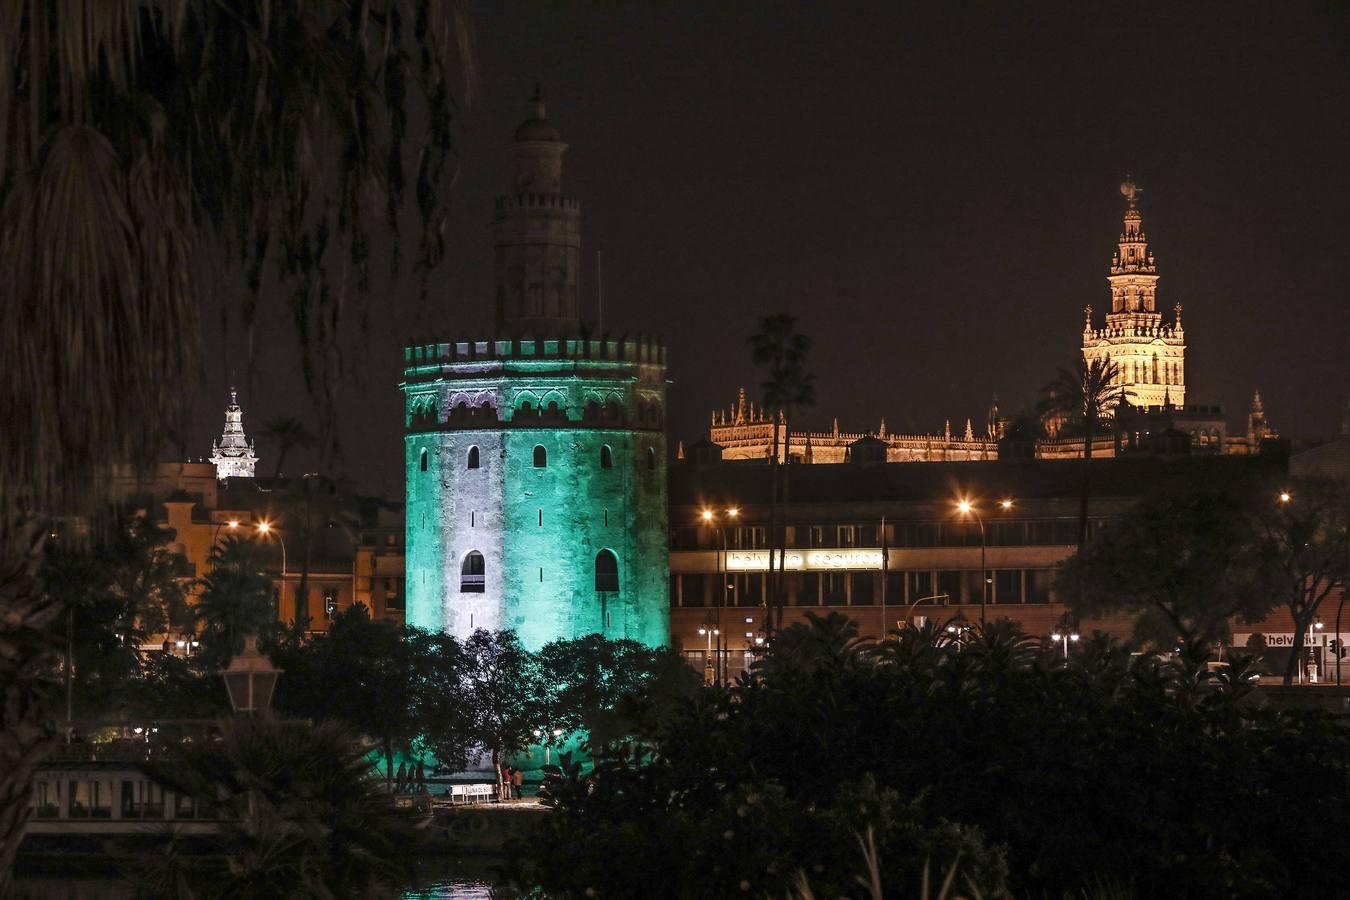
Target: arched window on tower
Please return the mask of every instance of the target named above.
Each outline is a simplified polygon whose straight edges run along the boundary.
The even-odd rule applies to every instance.
[[[461,571],[461,593],[483,593],[485,589],[485,561],[483,555],[477,551],[470,551],[464,558]]]
[[[654,472],[657,468],[657,456],[654,448],[649,447],[646,452],[647,460],[647,469]]]
[[[420,453],[419,469],[423,472],[428,471],[428,453],[427,449],[422,449]]]
[[[617,557],[611,550],[603,549],[597,555],[595,561],[595,588],[597,592],[619,592],[619,574]]]
[[[609,445],[603,445],[600,449],[600,467],[604,469],[609,469],[613,467],[613,454]]]
[[[478,446],[471,446],[468,451],[467,458],[467,469],[478,469],[480,466],[480,452]]]
[[[542,445],[536,445],[533,452],[533,466],[537,468],[543,468],[547,467],[547,449]]]

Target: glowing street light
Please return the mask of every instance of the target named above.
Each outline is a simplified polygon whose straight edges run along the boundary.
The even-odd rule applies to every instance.
[[[725,529],[719,519],[718,511],[712,508],[706,507],[700,511],[700,517],[704,525],[718,525],[717,531],[720,545],[719,572],[721,583],[722,599],[717,616],[718,629],[712,632],[719,635],[722,622],[722,610],[728,606],[728,589],[733,587],[728,584],[727,546]],[[733,521],[739,519],[740,511],[739,506],[729,506],[722,511],[726,518]],[[720,680],[721,646],[719,641],[718,676]]]
[[[1292,495],[1287,491],[1282,491],[1278,496],[1279,501],[1283,504],[1289,504],[1292,500]]]
[[[542,740],[546,755],[546,766],[551,764],[550,749],[551,741],[556,739],[562,736],[564,730],[556,728],[551,730],[537,728],[533,730],[533,735],[538,739]]]
[[[282,583],[281,592],[284,599],[287,570],[286,559],[286,549],[281,530],[265,519],[256,524],[256,531],[265,538],[274,533],[281,547],[282,560],[281,579]],[[299,618],[299,605],[303,600],[297,596],[296,603],[297,622]]]
[[[720,635],[720,630],[715,628],[710,628],[705,626],[698,629],[700,635],[706,636],[707,642],[705,653],[705,683],[710,684],[714,681],[713,670],[712,642],[714,637]]]
[[[238,519],[231,519],[227,521],[218,523],[213,532],[212,546],[214,546],[218,539],[219,533],[222,528],[227,528],[235,532],[239,527],[241,523]]]
[[[968,519],[973,516],[979,525],[981,541],[981,597],[980,601],[981,611],[981,625],[986,624],[986,613],[988,586],[989,580],[986,562],[987,546],[985,526],[977,506],[968,498],[959,498],[956,503],[956,509],[962,518]],[[998,504],[1001,510],[1007,512],[1013,508],[1014,502],[1011,498],[1003,498]]]
[[[1078,642],[1081,636],[1075,632],[1061,632],[1057,631],[1052,635],[1052,639],[1060,642],[1063,646],[1064,657],[1066,665],[1069,657],[1068,647],[1070,642]]]

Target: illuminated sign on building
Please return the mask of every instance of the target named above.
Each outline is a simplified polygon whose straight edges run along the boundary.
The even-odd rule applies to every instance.
[[[787,551],[783,561],[784,569],[790,571],[869,570],[881,570],[883,566],[883,550],[878,549],[792,550]],[[729,551],[726,556],[726,570],[743,572],[768,571],[770,566],[770,550],[753,550],[749,551]]]

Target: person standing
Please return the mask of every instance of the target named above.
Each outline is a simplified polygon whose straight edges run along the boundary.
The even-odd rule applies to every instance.
[[[523,795],[523,772],[518,768],[514,770],[512,778],[514,787],[514,795],[517,800],[522,799]]]

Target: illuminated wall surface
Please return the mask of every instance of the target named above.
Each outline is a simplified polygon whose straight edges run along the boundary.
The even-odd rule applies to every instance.
[[[477,628],[514,628],[527,648],[594,633],[661,646],[669,642],[665,434],[665,350],[647,341],[517,340],[418,346],[405,351],[407,506],[407,622],[465,637]],[[597,557],[610,552],[617,578],[602,564],[597,576]],[[481,554],[482,566],[464,565],[473,553]]]

